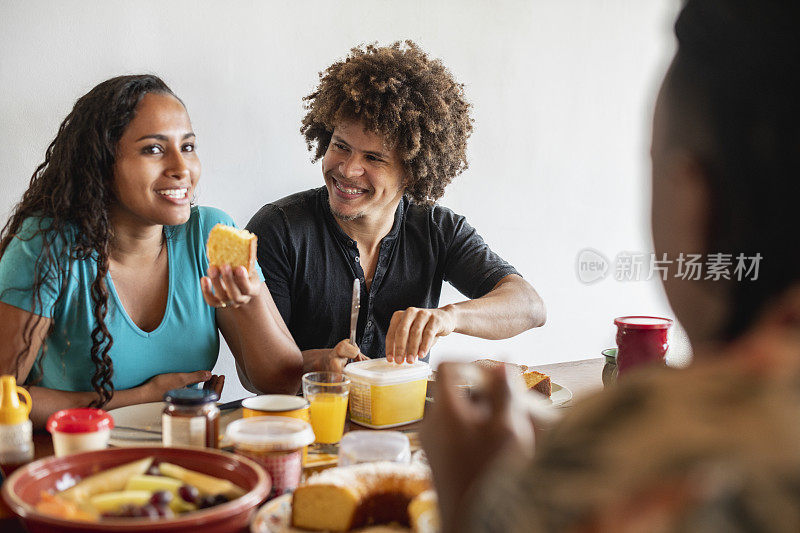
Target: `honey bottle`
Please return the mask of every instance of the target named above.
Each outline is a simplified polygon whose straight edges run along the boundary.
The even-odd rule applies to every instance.
[[[0,380],[0,468],[6,477],[16,468],[32,460],[34,452],[32,434],[32,424],[29,418],[32,404],[28,391],[21,387],[17,386],[15,377],[10,375],[1,375]],[[20,394],[24,400],[20,402]]]

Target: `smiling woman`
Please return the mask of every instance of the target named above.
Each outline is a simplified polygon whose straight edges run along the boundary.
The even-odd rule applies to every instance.
[[[132,121],[119,140],[114,168],[114,178],[113,193],[118,200],[113,209],[115,218],[160,225],[175,225],[184,223],[188,220],[190,212],[190,199],[200,175],[200,162],[195,151],[195,135],[183,104],[170,94],[149,93],[144,96],[138,106],[136,120]]]
[[[146,75],[118,77],[105,81],[80,98],[63,123],[0,237],[0,339],[0,373],[14,375],[29,388],[33,401],[32,419],[39,427],[55,409],[91,405],[109,408],[160,400],[166,391],[202,381],[219,392],[224,380],[209,373],[218,356],[220,331],[225,337],[239,365],[256,388],[264,391],[297,392],[302,365],[301,356],[273,303],[257,266],[253,270],[209,267],[204,247],[209,231],[217,223],[233,225],[231,217],[217,209],[193,206],[191,200],[200,176],[200,164],[195,148],[195,134],[184,105],[158,77]]]

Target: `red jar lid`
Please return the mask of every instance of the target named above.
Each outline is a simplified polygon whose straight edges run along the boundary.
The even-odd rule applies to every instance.
[[[645,316],[627,316],[625,317],[619,317],[614,320],[615,325],[630,329],[668,329],[674,322],[670,319],[661,317]]]
[[[52,433],[56,431],[64,433],[85,433],[98,431],[107,429],[111,430],[114,426],[113,418],[105,410],[90,408],[72,408],[58,411],[49,417],[46,426],[47,430]]]

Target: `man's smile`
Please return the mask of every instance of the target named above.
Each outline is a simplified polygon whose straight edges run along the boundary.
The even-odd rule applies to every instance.
[[[369,191],[361,188],[353,187],[347,187],[343,185],[335,178],[331,177],[335,188],[340,195],[349,198],[356,198],[365,194]]]

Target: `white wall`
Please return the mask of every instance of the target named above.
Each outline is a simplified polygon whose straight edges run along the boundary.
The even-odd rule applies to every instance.
[[[320,71],[358,44],[411,38],[448,65],[474,104],[475,130],[469,145],[470,168],[450,186],[441,202],[468,218],[495,250],[511,262],[538,288],[548,306],[548,325],[505,342],[480,341],[455,335],[442,340],[434,352],[434,362],[444,357],[498,356],[535,364],[587,358],[614,344],[612,318],[626,313],[672,315],[658,283],[605,280],[586,286],[576,276],[576,255],[588,246],[612,259],[620,250],[650,251],[648,157],[650,114],[657,86],[674,48],[670,27],[679,6],[676,0],[464,0],[236,2],[200,1],[0,0],[0,214],[5,221],[62,120],[77,98],[103,79],[124,73],[153,72],[163,77],[186,103],[196,129],[204,169],[198,202],[226,209],[242,226],[263,203],[322,183],[318,165],[312,165],[299,131],[303,97],[313,89]],[[216,370],[228,374],[227,399],[241,396],[229,352],[224,350]],[[448,287],[442,302],[454,301],[459,294]]]

